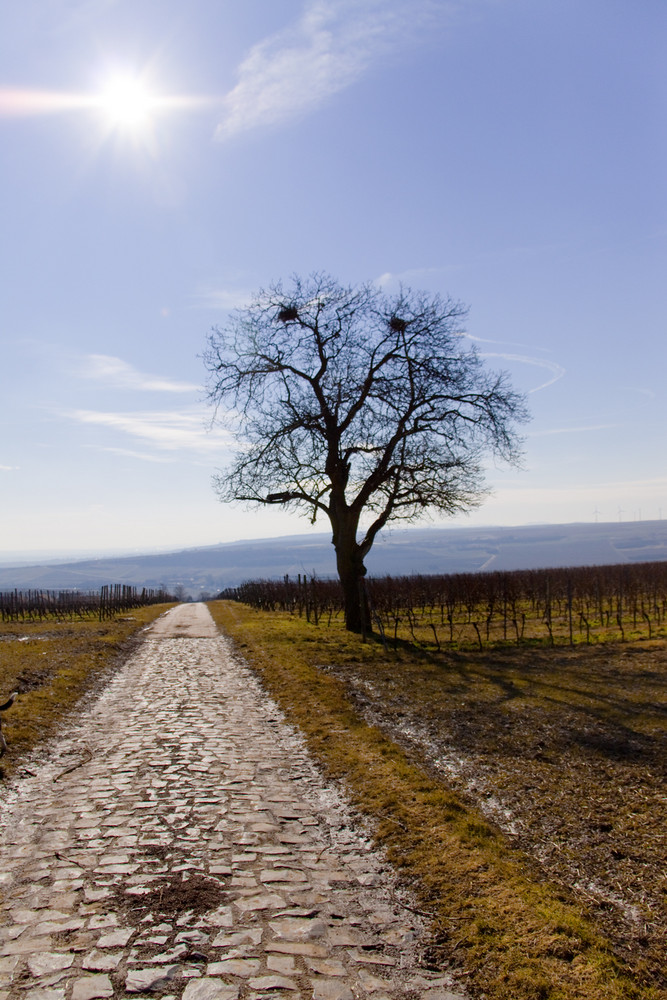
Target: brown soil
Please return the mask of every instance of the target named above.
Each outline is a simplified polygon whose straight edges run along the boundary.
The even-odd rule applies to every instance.
[[[199,915],[223,905],[226,901],[227,895],[222,882],[215,878],[197,874],[187,875],[168,875],[152,884],[148,893],[135,896],[120,892],[114,902],[115,907],[141,915],[150,913],[156,916],[171,918],[189,912]]]
[[[351,662],[326,667],[344,680],[358,708],[368,721],[375,723],[494,822],[512,843],[533,858],[538,874],[572,890],[640,982],[667,987],[667,878],[664,867],[667,850],[667,707],[667,646],[664,642],[590,648],[539,650],[506,649],[473,654],[409,656],[394,668]]]

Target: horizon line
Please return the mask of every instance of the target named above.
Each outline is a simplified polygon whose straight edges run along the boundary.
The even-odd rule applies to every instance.
[[[0,569],[20,568],[13,561],[18,560],[23,568],[39,565],[53,565],[111,559],[143,558],[238,545],[246,545],[286,541],[290,539],[317,539],[330,538],[330,532],[295,532],[291,534],[262,536],[202,544],[142,549],[133,548],[87,549],[28,549],[14,550],[0,549]],[[585,526],[600,528],[655,524],[662,523],[665,519],[661,517],[622,521],[534,521],[517,524],[455,525],[434,524],[393,526],[378,535],[378,539],[390,540],[391,534],[410,531],[483,532],[491,530],[515,530],[538,528]]]

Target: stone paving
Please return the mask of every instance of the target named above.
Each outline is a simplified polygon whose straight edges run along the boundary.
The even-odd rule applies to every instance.
[[[26,765],[21,776],[2,792],[0,867],[0,1000],[92,1000],[96,998],[156,996],[171,1000],[254,1000],[261,998],[464,1000],[447,976],[419,967],[420,921],[395,891],[392,871],[352,823],[339,794],[324,785],[299,738],[217,630],[204,605],[181,605],[155,622],[143,644],[57,744]]]

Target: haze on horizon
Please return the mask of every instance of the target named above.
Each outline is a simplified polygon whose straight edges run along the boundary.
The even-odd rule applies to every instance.
[[[490,367],[507,369],[532,409],[522,470],[488,469],[494,496],[472,515],[438,523],[465,526],[661,519],[667,510],[667,473],[664,461],[667,159],[665,129],[667,9],[655,0],[636,6],[592,0],[434,2],[430,0],[251,0],[243,5],[117,0],[25,0],[0,11],[3,228],[0,300],[2,323],[0,486],[4,500],[0,552],[162,551],[233,540],[321,532],[325,526],[279,512],[222,508],[210,487],[211,474],[224,465],[230,443],[223,429],[209,430],[201,358],[207,333],[259,287],[291,274],[325,269],[346,283],[373,280],[389,290],[403,283],[453,296],[471,305],[468,332]]]

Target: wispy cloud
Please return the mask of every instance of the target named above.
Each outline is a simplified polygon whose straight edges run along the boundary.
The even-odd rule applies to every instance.
[[[537,509],[553,499],[566,499],[588,494],[597,496],[600,502],[612,504],[621,499],[625,502],[645,499],[659,501],[664,500],[667,496],[667,476],[655,478],[599,481],[530,487],[524,483],[514,484],[508,482],[502,483],[502,493],[521,500],[530,501]]]
[[[407,269],[399,273],[385,272],[375,279],[375,284],[384,291],[392,289],[397,289],[402,285],[421,287],[419,283],[428,283],[435,278],[440,279],[446,275],[459,269],[458,264],[448,266],[437,266]]]
[[[566,369],[556,362],[551,360],[536,358],[529,356],[503,352],[480,352],[480,357],[485,358],[499,358],[508,361],[518,362],[546,369],[547,371],[551,372],[551,376],[548,380],[533,388],[528,390],[528,394],[534,393],[550,386],[563,377],[566,373]]]
[[[137,460],[163,464],[174,461],[175,459],[163,455],[151,454],[144,452],[140,452],[130,449],[118,447],[104,447],[97,450],[99,450],[124,457],[129,457]]]
[[[573,433],[590,432],[612,429],[618,426],[619,424],[611,423],[593,425],[577,426],[555,428],[542,431],[528,432],[527,437],[540,437]]]
[[[217,428],[207,432],[204,424],[201,411],[129,412],[108,412],[88,410],[74,410],[65,415],[82,424],[95,425],[118,431],[147,443],[160,450],[172,451],[183,450],[200,453],[219,452],[230,445],[231,437],[223,428]]]
[[[137,390],[176,393],[185,393],[194,391],[201,388],[194,383],[182,382],[170,377],[160,376],[142,373],[129,364],[118,357],[101,354],[92,354],[86,356],[77,366],[77,374],[85,378],[103,381],[115,387]]]
[[[642,396],[646,399],[650,400],[656,398],[657,394],[654,390],[647,388],[642,388],[634,386],[622,387],[631,392],[635,392]]]
[[[566,369],[557,362],[549,359],[536,357],[529,355],[506,351],[485,351],[480,353],[481,358],[498,358],[505,361],[516,362],[533,366],[544,369],[550,373],[550,377],[545,381],[528,390],[528,394],[535,393],[552,385],[566,374]],[[412,284],[421,280],[427,282],[435,277],[443,276],[448,270],[455,269],[441,266],[407,270],[399,273],[384,272],[375,282],[381,289],[386,290],[399,287],[402,283]],[[493,344],[501,346],[522,347],[532,350],[540,351],[545,349],[521,343],[514,343],[484,338],[466,333],[465,338],[476,343]]]
[[[279,125],[313,111],[332,96],[354,83],[380,58],[439,22],[456,6],[445,0],[309,0],[298,22],[256,44],[239,67],[239,82],[224,100],[223,117],[216,130],[216,138],[224,140],[239,133],[262,127]]]
[[[0,464],[0,472],[4,472],[17,471],[19,467],[15,466],[4,465]]]
[[[254,292],[244,289],[207,287],[201,289],[193,296],[196,307],[225,310],[242,309],[254,297]]]

